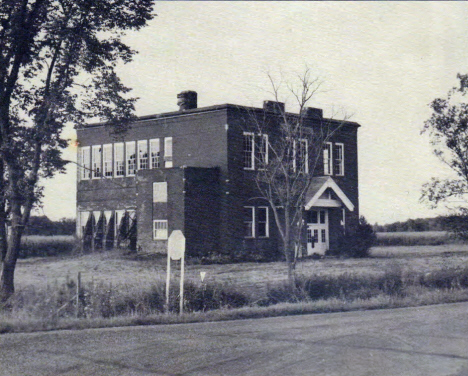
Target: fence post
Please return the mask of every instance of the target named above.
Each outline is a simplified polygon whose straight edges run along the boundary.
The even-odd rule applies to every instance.
[[[76,290],[76,317],[79,318],[80,314],[80,305],[81,287],[81,272],[78,272]]]

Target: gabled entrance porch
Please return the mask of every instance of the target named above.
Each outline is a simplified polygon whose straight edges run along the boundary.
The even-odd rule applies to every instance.
[[[346,211],[354,212],[354,206],[349,199],[333,179],[327,176],[313,178],[314,180],[306,195],[306,203],[305,207],[306,213],[307,245],[307,255],[311,255],[315,254],[324,255],[330,248],[330,239],[333,235],[336,238],[345,231],[346,223]],[[336,232],[330,235],[330,231]]]

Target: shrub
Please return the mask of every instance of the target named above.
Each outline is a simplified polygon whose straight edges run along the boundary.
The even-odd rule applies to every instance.
[[[373,230],[373,227],[366,220],[363,216],[361,216],[356,230],[352,233],[343,235],[338,241],[337,254],[341,256],[351,257],[358,258],[369,257],[370,253],[370,249],[374,244],[376,240],[376,236]]]

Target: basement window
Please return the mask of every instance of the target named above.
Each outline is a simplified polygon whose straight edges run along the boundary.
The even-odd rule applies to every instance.
[[[164,240],[168,239],[168,224],[167,220],[153,220],[153,239],[156,240]]]

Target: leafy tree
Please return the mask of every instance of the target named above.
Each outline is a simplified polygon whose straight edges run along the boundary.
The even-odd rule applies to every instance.
[[[454,179],[442,179],[435,177],[423,186],[423,191],[421,199],[428,202],[434,207],[443,202],[451,198],[455,198],[465,200],[468,189],[468,105],[466,98],[468,91],[468,75],[464,75],[458,74],[459,86],[452,88],[448,93],[447,98],[438,98],[432,101],[430,105],[433,111],[431,118],[425,122],[423,133],[428,132],[434,149],[434,153],[439,159],[453,170],[458,177]]]
[[[268,202],[282,241],[282,249],[288,268],[288,278],[291,287],[295,285],[295,266],[299,251],[304,223],[303,219],[306,194],[313,182],[313,178],[318,175],[317,168],[322,157],[324,146],[333,134],[343,125],[343,121],[325,119],[321,116],[312,116],[308,105],[321,86],[321,82],[316,78],[312,77],[310,69],[306,68],[303,74],[296,75],[296,79],[277,82],[270,74],[271,93],[275,101],[273,110],[278,115],[274,117],[263,112],[252,111],[246,120],[246,129],[253,124],[255,133],[259,135],[269,135],[265,137],[255,137],[255,150],[261,151],[268,147],[268,160],[265,160],[264,153],[257,153],[255,164],[262,167],[257,169],[254,178],[260,198]],[[298,114],[288,113],[282,103],[283,92],[292,98],[298,110]]]
[[[121,40],[126,31],[142,29],[152,17],[153,0],[1,0],[0,5],[0,228],[2,271],[0,283],[0,298],[5,301],[14,291],[14,273],[24,229],[28,222],[32,208],[39,203],[43,190],[38,183],[40,178],[49,178],[58,172],[63,172],[65,163],[60,152],[68,143],[60,136],[66,124],[79,124],[89,119],[99,118],[115,125],[114,132],[124,131],[133,115],[135,98],[128,97],[129,89],[119,79],[116,73],[116,64],[130,62],[135,52]],[[5,230],[6,223],[10,226],[8,237]]]

